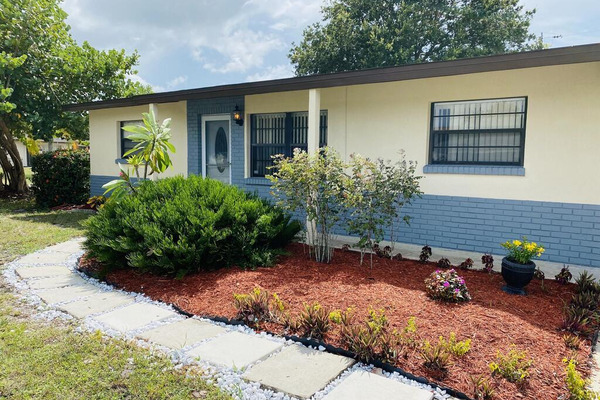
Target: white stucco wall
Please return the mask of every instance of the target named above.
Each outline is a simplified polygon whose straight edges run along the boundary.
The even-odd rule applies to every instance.
[[[142,113],[149,111],[149,105],[95,110],[89,112],[90,128],[90,143],[91,175],[117,176],[119,172],[118,165],[114,162],[121,156],[120,121],[137,120],[142,120]],[[162,176],[187,175],[187,118],[186,101],[173,103],[157,104],[157,118],[160,122],[167,118],[171,118],[171,132],[172,136],[171,143],[176,147],[176,153],[171,155],[173,164]]]
[[[366,156],[396,159],[401,148],[406,151],[407,159],[417,161],[420,170],[428,163],[431,102],[528,96],[528,104],[524,162],[525,176],[425,174],[421,186],[426,194],[596,204],[600,204],[600,154],[600,126],[597,115],[600,109],[600,62],[589,63],[524,69],[376,84],[361,85],[321,90],[321,109],[328,110],[329,120],[328,144],[338,150],[346,160],[351,153],[360,153]],[[308,110],[308,91],[291,92],[246,96],[245,106],[246,118],[253,113],[304,111]],[[246,155],[248,151],[249,124],[245,124],[246,134]]]

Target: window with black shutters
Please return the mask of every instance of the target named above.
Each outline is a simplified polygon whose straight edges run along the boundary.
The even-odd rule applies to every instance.
[[[292,112],[288,113],[256,114],[251,115],[251,177],[263,177],[270,173],[269,167],[273,165],[272,155],[283,154],[288,157],[292,156],[295,148],[307,150],[308,146],[308,112]],[[320,129],[319,148],[327,145],[327,111],[320,111]]]
[[[475,165],[502,165],[523,166],[527,97],[469,101],[447,102],[432,103],[430,149],[430,164]]]
[[[135,147],[136,143],[126,137],[131,133],[124,130],[123,128],[126,126],[135,125],[139,126],[143,126],[143,120],[132,120],[130,121],[124,121],[120,122],[120,128],[121,150],[121,155],[120,153],[121,158],[125,158],[124,154]]]

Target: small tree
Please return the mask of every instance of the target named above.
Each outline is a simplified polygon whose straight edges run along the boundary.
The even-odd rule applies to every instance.
[[[112,198],[117,201],[125,195],[136,191],[136,187],[140,179],[144,180],[156,173],[161,173],[167,170],[172,164],[168,151],[175,153],[175,148],[169,141],[171,137],[170,128],[171,118],[166,119],[159,125],[154,114],[151,110],[150,113],[143,113],[143,126],[132,125],[123,127],[124,130],[132,133],[126,137],[136,143],[134,148],[125,153],[124,156],[128,157],[128,164],[131,168],[125,168],[120,164],[120,178],[109,182],[102,187],[106,189],[105,194],[112,192]],[[135,180],[132,179],[132,173],[135,173]]]
[[[318,153],[310,154],[295,148],[293,157],[289,158],[279,155],[274,157],[275,164],[273,168],[274,173],[266,177],[274,184],[272,194],[276,199],[279,206],[292,212],[300,212],[306,215],[307,221],[306,228],[307,238],[312,254],[317,262],[330,262],[332,255],[331,241],[332,231],[335,225],[340,219],[344,211],[344,204],[345,190],[347,178],[344,172],[345,165],[333,149],[326,147],[321,149]]]
[[[406,162],[403,153],[401,160],[395,163],[380,159],[373,161],[359,155],[352,155],[350,165],[351,173],[348,180],[348,188],[345,203],[350,212],[350,217],[347,221],[348,233],[355,234],[360,237],[357,247],[361,249],[361,265],[364,259],[365,251],[369,251],[371,255],[370,263],[372,267],[372,251],[374,244],[384,239],[386,228],[390,228],[392,245],[394,241],[394,229],[397,219],[407,224],[411,221],[408,215],[401,216],[401,209],[405,204],[409,204],[415,196],[420,196],[419,181],[420,177],[415,176],[416,163]]]

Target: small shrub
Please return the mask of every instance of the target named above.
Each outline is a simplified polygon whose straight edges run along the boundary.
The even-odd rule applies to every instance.
[[[495,393],[493,388],[488,378],[486,378],[482,375],[476,377],[471,375],[471,380],[473,384],[473,396],[474,400],[492,400]]]
[[[402,261],[403,259],[403,257],[401,253],[397,253],[390,258],[393,260],[398,261]]]
[[[354,314],[354,310],[352,307],[348,307],[345,311],[337,310],[330,312],[329,317],[330,321],[343,327],[345,326],[349,326],[352,322]]]
[[[566,375],[565,380],[569,394],[569,400],[596,400],[599,398],[599,394],[589,389],[590,381],[582,378],[581,374],[576,370],[576,361],[564,359],[563,361],[566,365]]]
[[[506,355],[498,351],[495,362],[490,363],[489,367],[493,375],[499,375],[510,382],[519,383],[523,383],[529,376],[529,370],[533,364],[533,360],[528,359],[526,352],[517,350],[515,345],[512,345],[509,351]]]
[[[461,357],[470,351],[471,338],[463,341],[457,341],[455,332],[451,332],[448,340],[447,341],[442,337],[440,335],[440,343],[443,343],[451,354],[457,357]]]
[[[572,277],[572,273],[569,271],[569,267],[565,265],[561,270],[555,277],[556,281],[563,285],[566,284],[571,281]]]
[[[599,300],[598,298],[598,294],[592,291],[585,291],[574,294],[571,302],[571,306],[577,308],[581,308],[586,309],[591,311],[595,311],[598,307]]]
[[[561,326],[561,329],[572,333],[577,335],[581,334],[586,335],[589,333],[590,327],[590,318],[592,315],[591,311],[583,308],[571,307],[567,307],[563,319]]]
[[[428,261],[432,254],[432,250],[430,246],[426,245],[422,247],[422,248],[419,259],[421,263],[425,263]]]
[[[389,332],[389,322],[383,309],[378,310],[370,309],[368,317],[364,324],[358,325],[349,324],[352,318],[352,312],[349,308],[345,313],[341,313],[334,318],[342,323],[342,341],[349,351],[353,352],[360,361],[368,363],[378,359],[384,362],[393,363],[397,360],[399,354],[402,348],[403,342],[402,335],[395,330]]]
[[[341,251],[344,252],[348,252],[352,249],[351,248],[349,244],[343,244],[341,248]]]
[[[446,258],[440,258],[442,259],[438,260],[437,265],[439,268],[443,268],[446,269],[451,267],[452,266],[450,260]]]
[[[592,292],[598,294],[598,287],[596,284],[595,278],[587,271],[583,271],[585,272],[580,273],[579,277],[575,281],[577,288],[577,293],[588,292]]]
[[[458,275],[454,269],[446,271],[438,270],[434,272],[425,280],[426,290],[427,294],[434,300],[440,300],[450,302],[460,302],[469,301],[471,298],[466,285],[464,279]]]
[[[378,338],[367,326],[359,325],[346,326],[342,331],[342,341],[350,352],[354,353],[354,354],[359,361],[366,363],[370,363],[378,358],[378,344],[379,346]]]
[[[259,322],[270,321],[271,319],[271,310],[270,305],[271,295],[266,291],[256,287],[248,294],[234,294],[234,307],[237,309],[236,318],[244,322],[249,325],[256,326]]]
[[[440,371],[446,371],[450,364],[450,358],[451,354],[446,343],[442,341],[441,337],[437,344],[433,345],[428,341],[426,340],[423,345],[421,349],[421,356],[424,360],[424,364],[427,368]]]
[[[298,318],[298,328],[304,336],[319,340],[323,338],[330,328],[330,311],[322,306],[317,302],[311,304],[304,303],[304,308]]]
[[[463,269],[469,269],[473,268],[474,264],[474,261],[470,258],[468,258],[460,264],[460,268]]]
[[[128,266],[145,271],[178,276],[190,273],[232,266],[248,267],[265,266],[274,263],[282,248],[291,241],[301,228],[298,222],[291,220],[290,216],[267,201],[234,186],[192,175],[188,178],[178,177],[142,182],[133,195],[125,196],[118,202],[108,201],[98,213],[86,221],[87,239],[84,245],[91,256],[110,267],[121,267]]]
[[[103,207],[104,204],[106,203],[107,199],[105,196],[99,195],[101,196],[93,196],[88,199],[86,203],[90,208],[94,210],[98,210]]]
[[[35,198],[36,204],[43,207],[51,207],[66,204],[72,204],[76,205],[83,204],[87,201],[90,190],[90,157],[88,151],[78,150],[62,149],[57,151],[40,153],[31,158],[32,172],[32,188]]]
[[[488,253],[482,256],[481,260],[484,266],[484,269],[489,273],[491,273],[493,269],[494,265],[494,259],[492,255]]]
[[[418,334],[418,328],[416,322],[416,318],[413,316],[408,319],[406,326],[402,329],[401,336],[402,345],[412,348],[416,348],[418,344],[419,335]]]
[[[568,333],[563,335],[563,339],[567,348],[574,350],[578,350],[580,348],[582,341],[578,336],[570,333]]]
[[[378,257],[383,258],[390,258],[391,256],[392,248],[389,246],[384,246],[382,249],[378,243],[373,244],[373,251]]]

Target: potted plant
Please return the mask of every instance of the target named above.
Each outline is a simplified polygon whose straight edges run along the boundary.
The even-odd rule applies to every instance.
[[[524,287],[528,285],[534,276],[536,268],[535,263],[531,260],[535,257],[539,257],[544,252],[544,248],[536,243],[528,241],[525,236],[520,240],[508,241],[500,245],[508,251],[508,255],[502,259],[502,265],[501,272],[506,284],[502,289],[508,293],[513,294],[526,295]]]

